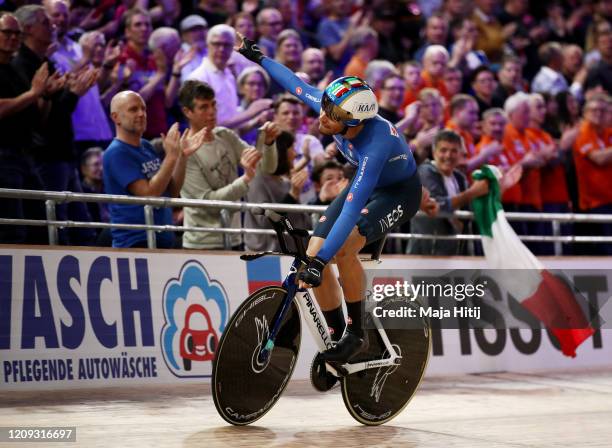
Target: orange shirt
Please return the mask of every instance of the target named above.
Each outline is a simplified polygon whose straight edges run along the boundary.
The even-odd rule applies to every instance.
[[[423,80],[423,87],[433,88],[437,89],[441,96],[445,98],[448,102],[452,98],[450,98],[443,79],[441,78],[435,79],[427,72],[424,70],[420,73]]]
[[[578,183],[579,199],[580,209],[587,210],[612,203],[612,164],[601,166],[597,165],[589,159],[588,154],[592,152],[601,150],[612,145],[612,129],[608,129],[598,133],[596,128],[589,122],[583,121],[580,126],[579,131],[573,149],[573,153],[576,169]]]
[[[419,92],[423,88],[422,86],[416,89],[411,89],[407,87],[406,88],[404,99],[402,106],[402,109],[405,109],[405,107],[414,102],[417,101]]]
[[[557,163],[553,165],[547,165],[540,169],[540,190],[543,204],[568,204],[569,198],[565,173],[565,169],[561,163]],[[554,142],[552,136],[542,129],[528,128],[526,132],[531,141],[541,148]]]
[[[537,168],[524,169],[524,171],[519,184],[507,190],[503,195],[502,200],[509,203],[525,205],[531,205],[537,209],[541,209],[542,203],[540,188],[540,170]],[[518,163],[526,155],[531,151],[537,148],[529,138],[525,132],[520,132],[509,122],[505,129],[503,142],[504,152],[511,164]]]
[[[475,150],[474,139],[471,133],[467,131],[460,129],[458,125],[451,119],[446,122],[446,128],[454,131],[461,136],[464,142],[465,148],[467,152],[467,158],[471,158],[476,154]]]
[[[499,167],[502,171],[506,171],[511,165],[508,158],[505,153],[502,153],[490,159],[487,163]],[[482,150],[485,147],[496,140],[492,137],[488,135],[483,135],[478,143],[475,147],[475,154],[478,155]]]
[[[344,71],[344,76],[356,76],[362,79],[365,79],[365,73],[368,63],[356,55],[354,55],[349,61]]]

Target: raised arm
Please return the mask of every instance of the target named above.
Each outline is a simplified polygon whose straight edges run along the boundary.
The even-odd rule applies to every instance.
[[[316,88],[304,82],[299,78],[289,69],[276,61],[265,56],[263,54],[255,42],[245,37],[239,36],[241,40],[241,45],[237,49],[240,53],[248,59],[259,64],[267,71],[271,78],[279,84],[290,93],[295,96],[306,104],[312,109],[318,113],[321,107],[321,100],[323,92]]]
[[[321,100],[323,92],[312,86],[304,82],[285,66],[274,60],[264,56],[261,62],[262,67],[267,71],[270,76],[274,80],[290,93],[295,96],[316,112],[319,113],[321,108]]]

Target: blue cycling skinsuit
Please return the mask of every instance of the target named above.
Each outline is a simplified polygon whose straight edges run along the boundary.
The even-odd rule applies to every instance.
[[[342,246],[355,225],[368,243],[378,240],[393,227],[407,221],[418,211],[421,198],[421,184],[417,173],[415,160],[409,147],[404,138],[390,122],[377,115],[373,118],[363,122],[363,127],[356,137],[349,140],[339,134],[333,137],[339,150],[348,161],[358,168],[350,184],[330,205],[321,218],[314,231],[314,236],[326,238],[317,256],[327,263]],[[323,92],[305,83],[283,65],[267,57],[261,61],[261,65],[277,83],[317,112],[320,112]]]

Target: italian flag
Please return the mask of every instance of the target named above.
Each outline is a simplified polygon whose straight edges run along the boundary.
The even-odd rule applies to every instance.
[[[353,78],[355,77],[351,78],[346,79],[346,80],[351,86],[352,87],[359,87],[363,86],[363,83],[357,78]]]
[[[489,184],[489,193],[472,201],[475,219],[480,230],[485,258],[491,269],[514,270],[500,280],[505,290],[509,293],[546,326],[557,339],[565,356],[576,357],[576,348],[594,333],[572,291],[566,283],[545,269],[541,262],[533,255],[521,241],[507,221],[500,200],[500,189],[498,181],[501,177],[501,173],[495,166],[485,165],[471,175],[476,180],[487,180]]]
[[[342,84],[338,84],[337,86],[333,87],[331,92],[334,96],[338,98],[348,91],[349,90],[346,86]]]

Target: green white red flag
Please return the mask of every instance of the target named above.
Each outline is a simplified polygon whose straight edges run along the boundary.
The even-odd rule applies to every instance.
[[[471,175],[476,180],[487,180],[489,184],[489,193],[472,201],[474,216],[480,230],[485,258],[491,269],[504,270],[503,278],[497,280],[502,282],[504,289],[509,293],[544,324],[557,339],[564,355],[576,357],[576,348],[593,334],[594,330],[587,320],[573,292],[565,282],[547,270],[522,242],[507,221],[501,202],[499,180],[502,174],[495,166],[485,165]]]

